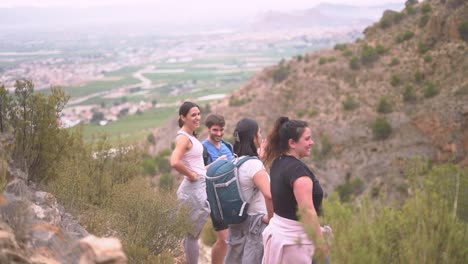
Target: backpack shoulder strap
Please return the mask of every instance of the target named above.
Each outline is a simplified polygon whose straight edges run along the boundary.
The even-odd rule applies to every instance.
[[[233,147],[233,145],[229,142],[222,140],[222,141],[227,147],[231,152],[232,153],[234,154]]]
[[[255,159],[259,159],[258,158],[257,156],[246,156],[236,161],[235,164],[235,165],[238,170],[240,166],[245,162],[249,160]],[[248,199],[244,200],[246,203],[250,203],[252,199],[259,190],[257,189],[259,188],[254,187],[251,195]],[[236,171],[236,175],[238,178],[238,174]],[[238,183],[240,187],[240,183],[238,181]]]
[[[240,159],[235,162],[236,167],[238,167],[238,168],[245,162],[252,159],[258,159],[258,157],[254,156],[246,156]]]

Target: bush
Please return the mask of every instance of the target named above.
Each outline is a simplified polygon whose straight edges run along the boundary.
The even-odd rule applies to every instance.
[[[366,44],[365,44],[362,49],[361,52],[361,60],[362,64],[366,65],[370,65],[374,62],[379,58],[379,54],[378,54],[376,49]]]
[[[349,111],[356,109],[359,105],[358,104],[355,100],[351,95],[347,95],[346,99],[342,102],[342,107],[343,105],[344,110]]]
[[[201,233],[201,239],[204,244],[211,247],[216,242],[217,236],[212,224],[211,219],[208,219],[208,220],[204,226]]]
[[[327,58],[325,57],[320,57],[319,61],[319,65],[323,65],[323,64],[327,63]]]
[[[468,171],[457,168],[454,164],[435,167],[421,175],[413,175],[407,176],[419,180],[410,185],[412,192],[410,197],[404,201],[402,206],[393,206],[387,197],[371,200],[367,197],[363,197],[358,204],[341,203],[338,196],[335,192],[324,200],[323,207],[325,211],[324,217],[320,219],[320,223],[327,223],[333,228],[334,242],[330,249],[331,259],[336,263],[465,263],[467,255],[466,246],[468,240],[466,233],[468,226],[461,215],[453,213],[466,211],[467,200],[462,192],[463,188],[467,188]]]
[[[432,57],[430,55],[426,55],[425,57],[424,55],[424,59],[425,63],[429,63],[432,62]]]
[[[363,180],[359,178],[356,178],[352,180],[348,180],[343,184],[337,186],[336,189],[339,195],[341,203],[347,202],[350,202],[353,198],[359,195],[363,192],[364,188],[364,184]]]
[[[290,67],[284,64],[286,63],[282,62],[273,70],[272,75],[273,79],[275,83],[279,83],[286,79],[288,76],[290,72]]]
[[[430,16],[427,14],[426,14],[422,16],[421,17],[418,24],[421,28],[425,26],[429,20]]]
[[[343,56],[348,57],[352,57],[353,56],[353,52],[351,50],[347,49],[342,52]]]
[[[379,140],[384,140],[388,138],[391,134],[392,132],[392,128],[385,117],[378,117],[371,126],[374,137],[374,139]]]
[[[392,60],[389,66],[395,66],[399,64],[400,62],[398,58],[392,58]]]
[[[358,60],[357,56],[353,55],[350,60],[349,63],[350,68],[354,70],[358,70],[360,68],[359,59]]]
[[[418,70],[414,75],[415,82],[419,83],[424,79],[424,75]]]
[[[400,34],[396,37],[396,42],[398,43],[402,43],[402,42],[410,40],[414,35],[415,34],[411,31],[405,31],[404,33]]]
[[[416,100],[416,96],[415,96],[413,87],[410,85],[406,85],[404,88],[403,93],[402,91],[403,99],[406,103],[407,102],[415,101]]]
[[[347,50],[347,44],[337,44],[334,46],[334,50],[338,50],[342,51]]]
[[[392,75],[391,79],[390,84],[395,87],[400,85],[401,83],[401,78],[400,80],[399,76],[395,75]]]
[[[461,37],[464,41],[468,41],[468,21],[465,21],[460,24],[459,23],[458,30]]]
[[[241,106],[246,104],[250,102],[252,100],[249,98],[238,98],[233,95],[233,96],[230,97],[229,102],[229,106]]]
[[[8,128],[9,124],[9,111],[12,107],[11,103],[12,101],[13,100],[8,91],[2,83],[0,86],[0,133],[6,132]]]
[[[179,207],[174,193],[164,192],[156,192],[150,188],[147,181],[141,177],[137,177],[127,184],[117,186],[113,189],[111,202],[108,206],[116,216],[111,220],[111,224],[115,230],[120,230],[124,248],[138,248],[149,254],[135,254],[135,251],[130,252],[126,251],[129,259],[129,263],[148,263],[147,256],[157,256],[174,249],[178,247],[182,238],[187,231],[191,224],[184,210],[178,210]]]
[[[426,15],[427,14],[431,12],[431,5],[428,3],[424,3],[421,8],[422,13]]]
[[[174,177],[169,173],[164,173],[160,176],[159,181],[158,185],[160,191],[161,190],[169,191],[174,189],[174,183],[175,185]]]
[[[386,48],[381,45],[379,43],[375,48],[376,51],[378,55],[384,55],[387,51],[387,49],[384,49]]]
[[[377,108],[377,112],[382,113],[388,113],[392,112],[392,107],[391,105],[388,101],[386,97],[381,97],[378,104]]]
[[[69,97],[59,88],[52,88],[50,94],[46,96],[42,93],[34,93],[34,85],[31,81],[25,80],[15,81],[15,95],[11,104],[12,109],[9,114],[9,120],[15,136],[15,143],[12,158],[17,161],[21,169],[28,174],[28,180],[38,183],[45,183],[56,176],[53,170],[54,166],[66,157],[67,153],[70,149],[70,138],[68,130],[59,129],[59,114],[67,102]]]
[[[429,81],[428,81],[425,86],[424,91],[424,96],[427,98],[433,97],[439,93],[439,90],[433,82]]]

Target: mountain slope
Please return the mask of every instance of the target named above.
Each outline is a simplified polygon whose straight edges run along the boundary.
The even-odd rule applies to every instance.
[[[247,84],[229,97],[211,106],[211,111],[223,114],[228,122],[226,135],[230,135],[235,124],[241,117],[253,117],[259,122],[263,131],[268,131],[276,118],[283,115],[308,121],[316,143],[314,157],[305,161],[315,168],[326,191],[330,192],[339,185],[357,179],[361,180],[366,190],[382,191],[393,196],[401,195],[395,190],[404,190],[405,180],[401,175],[407,160],[417,157],[440,163],[450,162],[468,166],[468,48],[465,28],[468,23],[468,2],[454,0],[449,1],[426,1],[407,8],[401,12],[385,11],[381,20],[365,30],[365,37],[351,44],[337,45],[334,50],[324,50],[307,54],[265,69],[249,80]],[[391,127],[391,133],[386,139],[385,128],[383,134],[374,134],[371,127],[377,118],[385,119]],[[377,111],[382,99],[384,107]]]

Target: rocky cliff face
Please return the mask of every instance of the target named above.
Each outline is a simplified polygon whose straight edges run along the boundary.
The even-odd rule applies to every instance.
[[[252,117],[260,123],[264,137],[276,118],[284,116],[308,121],[316,143],[314,147],[319,154],[305,161],[316,170],[326,191],[330,192],[348,180],[355,178],[362,179],[367,190],[378,189],[392,196],[396,195],[398,186],[404,186],[403,172],[408,160],[416,158],[426,159],[438,163],[449,162],[468,166],[468,44],[460,36],[459,26],[463,23],[468,23],[468,4],[465,0],[455,6],[454,1],[425,1],[414,6],[413,11],[386,12],[384,17],[390,17],[389,24],[383,25],[384,18],[365,30],[365,38],[331,50],[324,50],[302,55],[278,65],[267,68],[250,79],[244,86],[229,97],[212,105],[212,112],[222,113],[228,121],[226,135],[230,135],[235,124],[241,117]],[[384,140],[376,140],[371,126],[377,117],[386,118],[392,129],[390,136]],[[391,105],[391,110],[382,113],[377,110],[382,97]],[[159,146],[169,146],[169,136],[159,134]],[[344,109],[344,104],[350,97],[356,106],[349,110]],[[320,151],[328,144],[330,149],[321,156]],[[424,3],[430,6],[430,12],[422,11]],[[286,73],[284,78],[278,78],[280,70]]]

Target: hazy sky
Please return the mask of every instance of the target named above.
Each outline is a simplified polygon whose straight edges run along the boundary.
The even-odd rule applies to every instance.
[[[219,9],[224,10],[228,10],[232,9],[239,10],[246,10],[285,9],[298,9],[309,8],[321,2],[334,3],[341,3],[357,5],[373,5],[392,2],[403,2],[404,0],[328,0],[237,0],[233,1],[211,0],[64,0],[0,0],[0,7],[36,6],[37,7],[80,7],[103,6],[128,5],[136,6],[139,5],[148,5],[164,7],[173,10],[191,8],[195,8],[195,10]]]
[[[125,20],[132,20],[148,18],[153,20],[162,21],[167,21],[179,23],[186,23],[195,20],[215,20],[219,21],[235,18],[247,18],[265,11],[275,10],[280,11],[301,10],[313,7],[320,3],[340,3],[353,5],[357,6],[362,5],[373,6],[388,3],[402,3],[406,0],[232,0],[228,1],[218,0],[0,0],[0,8],[11,7],[43,7],[78,8],[101,7],[115,7],[111,11],[107,12],[99,11],[94,13],[101,18],[105,18]],[[93,15],[93,12],[88,12],[89,16],[79,20],[84,20]],[[115,8],[118,8],[124,12],[117,12]]]

